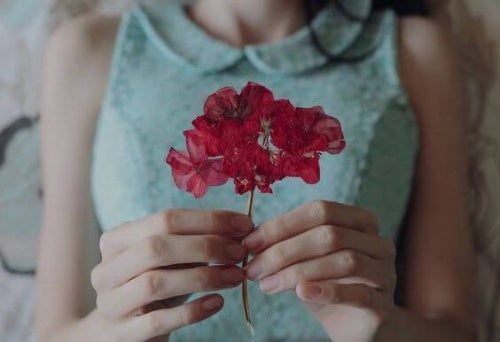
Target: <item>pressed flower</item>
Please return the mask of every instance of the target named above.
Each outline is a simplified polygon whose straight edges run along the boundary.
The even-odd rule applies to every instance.
[[[192,193],[197,199],[205,195],[209,186],[219,186],[225,184],[229,178],[227,174],[223,172],[223,159],[219,158],[215,159],[209,158],[205,145],[206,141],[201,138],[201,136],[194,134],[190,131],[186,131],[187,152],[182,151],[178,151],[173,148],[169,150],[166,161],[172,167],[172,176],[177,187],[183,190]]]
[[[309,184],[317,183],[320,179],[319,159],[322,152],[333,154],[340,153],[345,147],[345,141],[339,121],[325,113],[322,107],[297,108],[288,100],[275,100],[270,90],[254,82],[249,82],[239,94],[233,87],[225,87],[210,95],[204,104],[203,113],[192,121],[194,128],[184,132],[188,152],[180,151],[171,148],[167,156],[167,162],[172,168],[172,173],[176,186],[185,191],[191,192],[197,199],[206,194],[209,186],[217,186],[225,184],[229,178],[233,179],[236,194],[250,192],[247,213],[251,218],[255,188],[264,193],[272,193],[272,184],[286,177],[299,177]],[[253,332],[248,304],[246,280],[242,284],[242,294],[245,317],[249,330]],[[245,256],[242,267],[247,263]]]

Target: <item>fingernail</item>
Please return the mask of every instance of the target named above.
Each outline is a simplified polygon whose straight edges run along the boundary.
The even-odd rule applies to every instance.
[[[212,312],[218,309],[223,305],[223,301],[221,297],[219,296],[212,296],[212,297],[205,299],[202,303],[202,307],[205,312]]]
[[[275,274],[260,281],[259,285],[262,291],[267,293],[271,293],[278,289],[280,287],[281,283],[281,278],[279,275]]]
[[[262,274],[263,270],[263,268],[259,263],[255,263],[250,265],[245,269],[245,272],[248,278],[253,279],[258,279],[258,277]]]
[[[229,285],[238,284],[243,280],[243,273],[240,269],[230,268],[232,269],[227,269],[223,271],[221,276],[222,280],[225,284],[231,284]]]
[[[303,297],[306,299],[312,299],[317,297],[322,293],[322,289],[319,285],[315,284],[307,284],[303,289]]]
[[[252,233],[243,240],[243,244],[250,250],[254,250],[260,246],[264,243],[264,233],[259,229]]]
[[[236,261],[240,261],[243,259],[245,252],[245,248],[242,246],[238,244],[233,244],[226,247],[226,255],[231,259]]]
[[[252,221],[248,216],[240,215],[239,216],[235,216],[231,218],[230,222],[234,229],[238,231],[243,233],[247,233],[251,231],[253,227],[253,225]]]

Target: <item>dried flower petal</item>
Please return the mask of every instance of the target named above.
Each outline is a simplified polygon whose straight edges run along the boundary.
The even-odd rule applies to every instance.
[[[186,141],[188,148],[188,152],[180,151],[171,148],[167,156],[166,162],[172,167],[172,174],[177,187],[185,191],[190,192],[197,198],[201,197],[206,194],[208,186],[217,186],[225,184],[228,180],[229,176],[223,172],[223,161],[221,158],[217,159],[209,159],[207,152],[202,139],[198,136],[187,130],[186,137]]]
[[[346,147],[340,121],[324,113],[323,107],[303,108],[296,108],[287,100],[275,100],[270,90],[254,82],[248,82],[239,95],[234,88],[225,87],[210,95],[205,102],[203,114],[193,120],[194,129],[185,131],[188,152],[181,152],[171,149],[166,161],[172,166],[172,171],[176,185],[181,189],[191,192],[197,197],[204,196],[208,186],[216,186],[224,184],[229,178],[233,178],[236,192],[242,194],[257,187],[261,192],[272,193],[271,184],[286,177],[300,177],[308,184],[318,183],[320,176],[319,158],[322,151],[337,155]]]

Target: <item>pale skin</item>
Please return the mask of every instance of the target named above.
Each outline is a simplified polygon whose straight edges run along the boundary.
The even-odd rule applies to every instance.
[[[445,34],[430,19],[406,18],[400,22],[400,75],[420,127],[420,150],[408,223],[409,239],[405,246],[407,287],[405,308],[395,306],[392,298],[395,285],[394,243],[378,236],[377,217],[365,209],[319,200],[302,206],[262,224],[259,230],[252,233],[252,224],[243,214],[224,211],[198,211],[170,208],[143,219],[126,223],[100,236],[96,226],[89,187],[89,161],[95,126],[105,91],[119,19],[107,17],[81,17],[62,26],[48,44],[45,61],[42,103],[42,157],[45,203],[37,284],[37,330],[40,341],[141,341],[163,338],[176,329],[204,320],[221,310],[223,303],[217,289],[239,286],[245,272],[249,278],[258,280],[264,293],[275,295],[286,290],[295,291],[334,341],[474,341],[474,286],[473,257],[467,216],[465,115],[460,83],[452,49]],[[236,46],[280,40],[305,24],[300,1],[199,0],[190,10],[191,18],[211,34]],[[238,247],[242,240],[255,257],[244,271],[236,266],[244,254]],[[190,303],[184,303],[183,295],[202,290],[214,290],[212,294]],[[207,267],[206,262],[217,262],[221,266]]]

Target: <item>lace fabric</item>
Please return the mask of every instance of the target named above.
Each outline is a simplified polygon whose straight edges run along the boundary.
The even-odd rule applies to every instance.
[[[313,23],[323,41],[332,50],[347,55],[355,55],[372,48],[373,53],[354,63],[331,63],[313,46],[305,28],[279,42],[237,49],[211,37],[190,21],[180,3],[162,0],[136,6],[124,16],[116,46],[109,88],[99,121],[94,145],[91,175],[93,199],[100,224],[106,231],[125,221],[137,219],[161,210],[175,207],[224,209],[244,211],[246,198],[235,194],[231,184],[211,189],[206,196],[198,200],[176,188],[164,158],[170,146],[184,150],[183,130],[189,129],[191,120],[201,112],[205,96],[221,87],[229,85],[240,89],[250,79],[271,88],[278,98],[288,98],[297,105],[308,107],[319,104],[342,122],[347,143],[347,149],[339,156],[324,155],[321,159],[321,181],[311,187],[298,179],[288,179],[274,185],[274,195],[256,194],[253,220],[258,224],[316,198],[359,205],[372,210],[378,215],[382,235],[395,238],[402,220],[410,193],[418,144],[418,129],[397,75],[397,19],[392,11],[376,12],[365,27],[341,18],[334,8],[329,7],[320,12]],[[326,338],[322,330],[293,293],[265,297],[255,284],[251,284],[249,291],[256,324],[256,340],[309,340]],[[178,331],[172,335],[172,341],[251,341],[243,322],[239,289],[222,291],[226,303],[223,311],[207,321]]]

